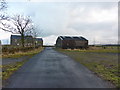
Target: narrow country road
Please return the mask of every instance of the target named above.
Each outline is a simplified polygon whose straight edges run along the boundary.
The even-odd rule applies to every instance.
[[[95,75],[85,67],[82,65],[76,62],[67,56],[56,51],[50,47],[46,47],[45,50],[38,54],[33,57],[26,63],[13,75],[11,77],[8,81],[9,81],[9,84],[4,88],[107,88],[109,87],[108,83],[104,81]]]

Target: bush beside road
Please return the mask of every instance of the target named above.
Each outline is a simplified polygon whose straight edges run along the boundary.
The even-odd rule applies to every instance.
[[[9,46],[11,47],[7,46],[9,47],[2,47],[2,58],[16,58],[24,56],[27,56],[35,54],[39,52],[44,48],[42,47],[23,47],[25,48],[19,47],[13,47]]]

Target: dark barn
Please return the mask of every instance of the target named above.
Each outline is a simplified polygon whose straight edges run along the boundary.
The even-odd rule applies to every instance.
[[[69,49],[67,48],[74,49],[81,48],[79,49],[85,48],[85,50],[88,46],[88,40],[83,37],[79,37],[75,36],[71,37],[72,36],[59,36],[56,41],[56,47],[58,48]]]

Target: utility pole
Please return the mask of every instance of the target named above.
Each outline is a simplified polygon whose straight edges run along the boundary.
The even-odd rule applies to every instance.
[[[94,37],[93,44],[95,47],[95,42],[96,44],[95,39]]]

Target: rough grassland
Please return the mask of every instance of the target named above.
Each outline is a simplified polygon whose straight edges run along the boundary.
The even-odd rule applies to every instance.
[[[33,50],[25,52],[17,52],[13,54],[10,53],[6,55],[7,54],[2,54],[2,58],[18,58],[23,56],[27,56],[34,55],[38,53],[43,50],[43,47],[40,47],[40,48]]]
[[[102,78],[106,80],[111,82],[111,83],[117,87],[120,87],[119,83],[120,77],[120,70],[118,70],[118,50],[116,49],[103,49],[87,50],[72,50],[68,49],[70,50],[66,49],[67,50],[60,49],[56,49],[56,50],[65,54],[69,56],[78,62],[79,62],[88,68],[96,74]]]
[[[27,62],[29,58],[30,58],[34,55],[42,51],[44,49],[42,47],[28,52],[19,52],[14,54],[4,55],[3,54],[3,58],[18,58],[23,56],[27,56],[27,59],[23,60],[22,61],[9,64],[5,65],[1,65],[0,68],[2,68],[2,73],[0,73],[0,77],[2,78],[3,82],[3,88],[6,83],[6,80],[16,71],[26,62]]]

